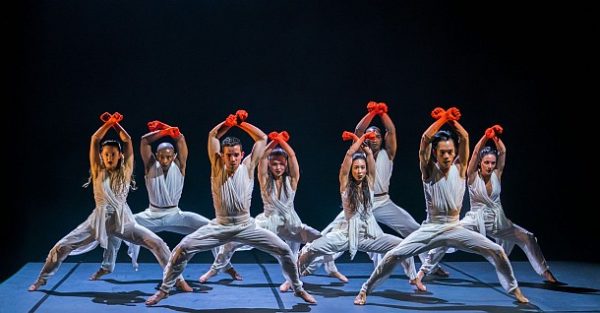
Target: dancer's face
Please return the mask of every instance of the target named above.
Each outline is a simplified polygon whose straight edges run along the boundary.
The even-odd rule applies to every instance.
[[[244,155],[244,153],[241,149],[240,144],[235,146],[225,146],[222,153],[221,157],[226,167],[229,172],[234,172],[240,165]]]
[[[280,155],[271,155],[269,161],[269,168],[272,174],[275,178],[281,177],[285,172],[287,167],[287,161],[285,157]]]
[[[496,167],[497,159],[495,155],[493,154],[487,154],[481,159],[480,164],[480,166],[481,172],[484,177],[486,177],[490,176]]]
[[[372,132],[376,134],[376,135],[375,139],[369,140],[365,140],[365,141],[369,146],[373,152],[374,153],[376,153],[381,149],[382,145],[382,138],[381,134],[377,131],[373,129],[370,130],[366,132],[368,133]]]
[[[103,146],[101,152],[101,156],[104,167],[108,170],[113,170],[117,168],[122,157],[122,154],[117,147],[112,146],[108,145],[104,145],[106,146]]]
[[[435,153],[438,164],[442,170],[449,169],[451,165],[452,165],[456,155],[456,151],[453,140],[446,140],[444,141],[440,141],[435,149]]]
[[[353,177],[356,181],[361,182],[363,181],[367,174],[367,167],[366,162],[363,158],[360,158],[356,159],[352,162],[351,173]]]
[[[159,150],[156,154],[156,158],[163,170],[168,170],[175,157],[175,153],[173,149],[167,148],[166,148]]]

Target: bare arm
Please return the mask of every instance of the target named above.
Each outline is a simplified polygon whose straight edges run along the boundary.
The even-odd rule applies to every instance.
[[[108,131],[115,123],[113,120],[109,120],[103,124],[91,137],[89,156],[91,173],[93,178],[97,177],[98,171],[102,164],[99,147],[101,141],[105,136]]]
[[[123,151],[125,162],[125,166],[132,174],[133,170],[134,156],[133,150],[133,146],[132,142],[131,137],[118,122],[114,124],[115,131],[117,131],[120,139],[124,144]]]
[[[279,144],[288,155],[288,167],[290,175],[291,183],[292,190],[296,190],[298,182],[299,182],[300,174],[298,161],[295,152],[289,144],[285,141],[279,139]]]
[[[362,149],[365,153],[367,157],[367,160],[368,174],[370,178],[369,182],[369,186],[372,188],[375,181],[376,175],[376,162],[372,151],[369,146],[365,145],[361,145]]]
[[[479,157],[479,153],[482,147],[484,146],[488,139],[486,135],[484,134],[480,139],[475,146],[468,164],[467,173],[468,184],[470,185],[474,182],[477,169],[478,163],[480,162]]]
[[[249,123],[244,121],[237,126],[250,135],[255,142],[252,150],[250,160],[245,162],[249,162],[249,164],[246,164],[251,174],[253,172],[258,163],[258,162],[263,155],[265,150],[267,137],[265,133],[257,127]]]
[[[354,133],[359,137],[363,135],[366,129],[370,124],[372,120],[377,114],[378,113],[374,110],[372,111],[367,113],[359,122],[356,126],[355,131]]]
[[[266,185],[268,177],[268,169],[269,171],[268,164],[269,162],[268,157],[273,149],[278,145],[277,141],[273,140],[266,145],[265,150],[262,157],[261,158],[258,165],[258,177],[261,187],[266,187]]]
[[[208,134],[208,145],[207,149],[212,171],[214,174],[215,167],[218,163],[221,154],[220,149],[220,138],[232,127],[225,124],[225,120],[215,126]]]
[[[425,131],[422,136],[419,149],[419,154],[420,168],[422,175],[422,179],[425,180],[429,179],[432,172],[434,162],[431,157],[431,153],[432,147],[431,142],[433,137],[445,123],[447,121],[443,118],[440,118],[430,125]]]
[[[494,137],[494,142],[496,146],[497,152],[498,150],[498,157],[496,169],[498,178],[501,179],[502,174],[505,166],[506,156],[506,148],[502,140],[498,137]]]
[[[347,151],[342,162],[339,174],[340,192],[344,192],[347,184],[348,178],[348,174],[350,173],[352,161],[352,156],[361,146],[365,139],[364,135],[357,140],[353,142],[353,143]]]
[[[393,160],[395,156],[397,148],[397,141],[395,125],[387,113],[382,113],[380,116],[385,128],[386,128],[385,136],[384,141],[385,139],[385,148],[390,159]]]
[[[451,120],[447,122],[455,129],[458,134],[458,158],[460,170],[460,176],[465,179],[466,175],[469,154],[469,138],[467,132],[457,120]]]

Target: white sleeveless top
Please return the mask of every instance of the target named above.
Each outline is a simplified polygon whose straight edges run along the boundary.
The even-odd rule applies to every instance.
[[[238,224],[246,222],[250,217],[249,213],[251,204],[251,200],[254,183],[253,177],[249,175],[247,166],[242,162],[232,176],[228,176],[224,164],[220,169],[211,179],[211,188],[217,221],[222,224],[227,224],[229,223]],[[251,156],[249,155],[244,160]]]
[[[284,179],[284,187],[287,191],[287,197],[283,187],[280,193],[279,198],[277,198],[277,193],[276,186],[274,186],[270,194],[266,188],[261,188],[261,195],[263,203],[264,212],[267,217],[273,214],[279,215],[283,218],[291,233],[294,234],[298,232],[301,226],[301,221],[295,210],[294,206],[295,190],[292,189],[290,181],[290,177],[286,175]],[[266,179],[272,179],[270,176]]]
[[[427,181],[423,181],[423,185],[425,197],[427,214],[426,222],[439,223],[453,222],[458,221],[465,191],[465,179],[460,177],[459,171],[457,165],[453,164],[450,168],[446,178],[436,163],[430,177]],[[438,181],[434,181],[437,177],[441,177]]]
[[[389,190],[390,180],[392,175],[393,169],[393,161],[389,157],[388,153],[385,149],[381,149],[377,154],[376,163],[376,173],[374,185],[374,193],[376,194],[387,193]]]
[[[177,206],[181,197],[183,189],[185,176],[182,174],[180,169],[176,162],[172,162],[166,176],[165,176],[160,163],[156,161],[145,176],[145,182],[151,207],[158,209]]]
[[[375,238],[384,233],[379,226],[372,212],[372,208],[365,209],[363,204],[361,203],[355,212],[351,212],[349,204],[348,187],[341,195],[343,211],[344,211],[345,218],[348,222],[348,229],[349,251],[351,259],[353,259],[358,249],[358,244],[361,233],[364,237]],[[372,189],[371,188],[369,194],[372,205],[374,201],[374,193]],[[367,181],[362,182],[367,184]]]

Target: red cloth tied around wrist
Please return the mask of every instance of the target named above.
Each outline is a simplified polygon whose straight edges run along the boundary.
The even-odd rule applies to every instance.
[[[226,126],[231,127],[235,126],[237,123],[237,119],[236,115],[231,114],[225,119],[224,123]]]
[[[270,132],[268,135],[268,138],[273,141],[277,140],[279,134],[277,132],[273,131],[274,132]]]
[[[499,126],[501,125],[495,124],[497,125],[493,125],[491,128],[495,130],[493,131],[497,134],[495,135],[499,135],[503,133],[503,127]]]
[[[245,121],[247,119],[248,115],[247,111],[241,109],[236,111],[236,121],[238,125]]]
[[[461,114],[458,108],[454,107],[452,107],[448,109],[445,114],[447,120],[456,121],[460,120]]]
[[[437,119],[444,118],[446,115],[446,110],[440,107],[437,107],[432,110],[431,115],[434,119],[439,120]]]
[[[123,115],[118,112],[111,114],[107,112],[105,112],[100,115],[100,120],[106,123],[107,122],[117,123],[123,120]]]
[[[164,129],[163,130],[162,128],[161,133],[174,139],[178,138],[181,134],[179,128],[177,127],[169,127]]]
[[[342,138],[344,141],[353,140],[358,140],[359,138],[353,133],[348,131],[344,131],[342,134]]]
[[[364,133],[363,136],[366,140],[372,140],[376,139],[376,135],[377,136],[375,132],[366,132],[368,133]]]
[[[503,129],[500,125],[496,124],[486,129],[485,134],[485,136],[489,139],[493,139],[499,135],[502,134],[503,130]]]
[[[388,107],[386,103],[381,102],[377,104],[377,113],[380,114],[380,115],[388,112]]]
[[[283,131],[279,133],[278,136],[280,139],[281,140],[286,142],[288,141],[290,137],[287,131]]]
[[[378,105],[378,103],[374,101],[370,101],[369,103],[368,101],[367,108],[368,112],[377,111]]]
[[[274,131],[270,133],[269,132],[268,138],[273,141],[281,141],[286,142],[288,141],[290,137],[287,131],[283,131],[278,133]]]
[[[172,127],[172,126],[157,120],[155,120],[147,123],[148,130],[152,132],[158,130],[163,130]]]

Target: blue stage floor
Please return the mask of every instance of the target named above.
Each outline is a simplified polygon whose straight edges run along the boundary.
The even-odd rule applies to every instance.
[[[35,279],[41,268],[42,263],[29,263],[0,286],[0,312],[87,312],[240,312],[244,313],[301,312],[501,312],[600,312],[600,263],[550,262],[553,272],[564,285],[545,285],[526,262],[512,262],[524,295],[532,302],[526,305],[520,305],[500,287],[492,266],[485,262],[447,262],[443,265],[451,274],[450,278],[426,279],[428,293],[416,293],[398,267],[394,275],[370,295],[366,306],[353,306],[353,299],[372,270],[372,263],[339,263],[338,267],[351,281],[345,284],[323,274],[304,278],[305,287],[319,302],[314,305],[308,305],[291,293],[280,293],[277,289],[283,278],[278,265],[274,263],[253,263],[235,264],[236,269],[244,276],[244,281],[232,281],[227,274],[219,274],[205,284],[198,283],[197,278],[208,269],[209,264],[191,263],[183,275],[196,290],[192,293],[174,293],[154,307],[148,307],[143,303],[147,297],[154,293],[162,272],[158,264],[144,263],[137,272],[132,270],[130,264],[120,263],[114,273],[104,276],[100,281],[89,281],[88,277],[97,270],[99,263],[64,263],[53,278],[36,292],[27,292],[27,288]]]

